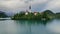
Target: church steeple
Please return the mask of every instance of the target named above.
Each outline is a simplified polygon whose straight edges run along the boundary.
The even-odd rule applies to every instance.
[[[31,4],[29,7],[29,12],[31,12]]]
[[[31,10],[31,6],[29,6],[30,11]]]
[[[30,12],[31,12],[31,3],[30,5],[31,0],[25,2],[28,4],[28,8],[27,11]]]

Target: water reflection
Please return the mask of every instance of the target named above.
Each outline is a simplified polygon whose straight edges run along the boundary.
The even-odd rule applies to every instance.
[[[46,25],[49,21],[45,21],[35,20],[17,20],[16,22],[16,20],[13,22],[17,23],[18,27],[17,26],[18,30],[18,33],[21,34],[41,34],[39,33],[43,34],[48,33],[47,32],[45,27]],[[19,31],[19,29],[20,29],[20,30]],[[43,32],[44,32],[45,33],[43,33]]]
[[[53,20],[44,21],[38,20],[0,20],[0,34],[60,34],[60,20],[55,19]]]
[[[48,25],[46,26],[49,31],[54,33],[55,34],[60,34],[60,18],[59,20],[57,19],[54,20],[50,23],[46,24]]]
[[[16,20],[14,21],[18,24],[22,24],[22,25],[26,24],[30,25],[34,24],[32,25],[38,25],[42,24],[45,25],[51,21],[51,20],[44,21],[40,20]]]

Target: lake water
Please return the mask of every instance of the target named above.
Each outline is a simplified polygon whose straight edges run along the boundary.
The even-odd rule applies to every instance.
[[[60,20],[59,19],[56,19],[47,21],[34,20],[0,20],[0,34],[60,34]]]

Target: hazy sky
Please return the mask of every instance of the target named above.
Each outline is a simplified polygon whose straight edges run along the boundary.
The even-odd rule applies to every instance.
[[[15,12],[13,13],[19,12],[19,11],[28,9],[28,6],[31,4],[33,12],[34,11],[42,11],[48,9],[53,11],[54,12],[60,12],[60,0],[0,0],[0,10],[7,12]]]

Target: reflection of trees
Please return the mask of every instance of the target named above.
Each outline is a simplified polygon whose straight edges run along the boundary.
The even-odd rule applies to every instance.
[[[16,25],[21,25],[23,27],[19,27],[21,28],[24,27],[22,28],[27,30],[24,32],[27,34],[32,34],[32,26],[33,28],[36,24],[36,27],[38,25],[39,26],[41,24],[45,25],[44,26],[48,23],[49,23],[50,20],[45,21],[37,20],[17,20],[14,22],[18,24]],[[27,28],[25,28],[25,27],[26,27]],[[19,30],[19,29],[18,28],[18,30]]]
[[[43,20],[16,20],[17,25],[18,24],[22,24],[22,25],[26,24],[31,25],[37,25],[41,24],[45,25],[51,21],[52,20],[41,21]]]

